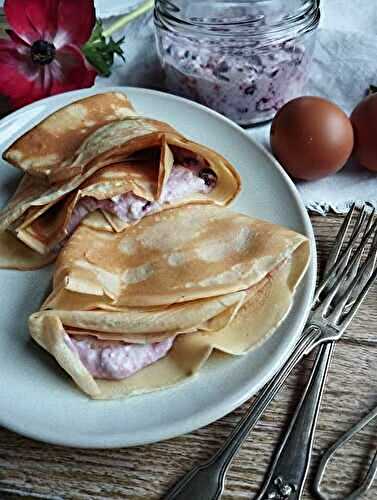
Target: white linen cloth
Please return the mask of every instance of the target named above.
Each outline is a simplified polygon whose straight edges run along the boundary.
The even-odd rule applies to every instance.
[[[377,85],[377,7],[374,1],[366,0],[323,0],[321,5],[322,17],[308,83],[304,93],[308,95],[319,95],[335,102],[349,113],[362,98],[370,84]],[[351,160],[343,170],[335,175],[317,181],[307,182],[295,182],[306,206],[310,209],[319,213],[326,213],[329,209],[344,213],[352,202],[366,202],[377,208],[377,173],[373,173],[361,168]],[[110,79],[98,78],[95,85],[127,85],[156,88],[161,88],[162,77],[155,49],[152,14],[148,13],[125,28],[118,36],[125,35],[124,49],[126,58],[126,64],[117,59]],[[269,125],[249,129],[249,134],[269,148]],[[124,0],[125,7],[128,0]]]
[[[130,12],[142,3],[143,3],[143,0],[94,0],[96,10],[96,14],[98,18],[104,19],[112,16],[116,16]]]

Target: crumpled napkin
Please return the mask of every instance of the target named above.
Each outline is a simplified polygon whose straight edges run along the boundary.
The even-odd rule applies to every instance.
[[[332,100],[349,113],[363,97],[370,84],[377,84],[377,10],[374,2],[366,0],[324,0],[321,7],[322,17],[308,83],[304,93],[308,95],[318,95]],[[307,208],[324,215],[329,209],[344,213],[353,202],[367,202],[372,206],[377,208],[377,175],[358,166],[354,161],[350,160],[346,167],[340,172],[332,176],[316,181],[307,182],[297,181],[296,185]],[[155,48],[152,13],[150,13],[128,26],[124,31],[125,39],[124,48],[126,56],[126,64],[117,61],[110,79],[97,79],[98,85],[128,85],[161,89],[162,75]],[[249,134],[269,149],[269,125],[249,129]]]

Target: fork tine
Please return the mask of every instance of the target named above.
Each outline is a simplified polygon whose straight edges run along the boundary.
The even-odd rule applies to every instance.
[[[369,251],[366,257],[365,262],[369,259],[368,264],[365,268],[364,273],[359,283],[356,287],[352,293],[349,301],[348,302],[347,307],[350,308],[350,307],[362,288],[365,284],[369,278],[373,271],[377,261],[377,231],[376,231],[373,238]],[[353,273],[353,277],[357,274]],[[374,256],[370,259],[368,258]]]
[[[372,225],[374,216],[376,211],[376,210],[373,206],[373,208],[370,213],[367,227],[367,230],[369,230]]]
[[[344,251],[344,255],[345,254],[351,255],[350,254],[352,250],[353,243],[359,235],[364,223],[366,215],[367,210],[366,205],[363,205],[362,209],[360,210],[355,222],[351,235]]]
[[[361,269],[350,282],[347,276],[347,270],[339,275],[333,286],[322,302],[320,308],[323,314],[327,314],[330,307],[336,294],[341,296],[340,297],[335,306],[332,312],[328,317],[329,320],[337,322],[344,311],[344,309],[347,304],[352,292],[360,282],[361,278],[364,274],[366,267],[366,265],[370,263],[371,258],[365,261]],[[358,254],[363,252],[364,248],[358,250]],[[341,292],[342,287],[345,287],[345,291]]]
[[[339,277],[338,271],[347,259],[347,249],[346,251],[337,263],[333,267],[328,275],[322,282],[319,286],[315,295],[314,300],[315,302],[318,301],[319,297],[322,292],[328,285],[333,278],[335,278],[335,283],[332,287],[329,293],[332,294],[332,299],[344,278],[344,274],[342,272]],[[371,227],[363,237],[358,246],[353,256],[348,264],[350,269],[354,265],[357,259],[364,249],[368,240],[377,227],[377,220],[375,220]],[[356,237],[354,240],[350,240],[349,244],[346,246],[352,248],[356,241]],[[359,234],[360,228],[359,230],[356,236]],[[337,289],[333,294],[335,288]]]
[[[373,270],[376,263],[377,257],[377,230],[376,233],[375,232],[374,237],[369,251],[368,258],[370,255],[374,255],[374,261],[372,265],[371,266],[370,273]]]
[[[371,271],[373,271],[375,259],[376,259],[375,254],[377,247],[376,243],[377,239],[375,234],[373,239],[374,245],[370,250],[367,258],[363,264],[361,268],[355,277],[349,285],[337,304],[334,309],[328,317],[328,320],[338,322],[339,319],[344,312],[345,307],[349,301],[351,295],[356,289],[360,288],[361,281],[366,276],[369,278],[367,282],[368,283],[371,276]],[[350,312],[353,311],[351,307]],[[371,269],[371,264],[373,266]],[[356,302],[358,299],[356,297]]]
[[[332,287],[337,277],[346,266],[348,261],[353,247],[361,230],[365,209],[365,205],[362,211],[359,212],[356,222],[353,228],[352,233],[345,248],[341,254],[341,248],[338,253],[342,255],[336,259],[321,283],[318,287],[314,300],[318,301],[320,295],[324,290]],[[347,224],[342,225],[341,229],[342,233],[342,240],[344,240],[348,228],[350,224],[352,215],[354,211],[354,208],[351,209],[350,217],[347,221]]]
[[[349,239],[349,243],[343,253],[348,256],[344,260],[343,264],[337,269],[337,274],[341,274],[344,273],[348,265],[348,262],[351,256],[353,248],[353,242],[356,242],[358,237],[361,232],[367,215],[366,212],[366,206],[364,205],[357,218],[352,231],[351,235]],[[362,255],[361,254],[357,262],[356,262],[351,271],[356,274]],[[333,284],[331,281],[327,288]],[[368,227],[369,220],[365,227]],[[351,280],[352,276],[347,275]],[[364,235],[367,233],[364,229]],[[345,282],[343,286],[347,284]]]
[[[356,236],[356,232],[357,232],[359,228],[361,228],[364,222],[367,215],[367,209],[366,205],[363,205],[362,209],[360,211],[358,216],[356,220],[355,226],[351,234],[351,238],[353,238]]]
[[[320,307],[325,315],[336,295],[340,293],[341,287],[347,286],[347,282],[349,274],[349,270],[356,266],[356,262],[359,261],[371,234],[377,227],[377,219],[370,229],[363,237],[349,262],[349,257],[352,249],[352,245],[354,245],[361,231],[364,218],[364,216],[357,218],[361,224],[357,229],[353,231],[354,239],[350,241],[347,249],[341,258],[334,267],[327,280],[325,279],[323,288],[317,291],[315,299],[318,299],[322,290],[326,288],[326,296],[320,305]]]
[[[356,280],[356,277],[347,285],[349,270],[352,270],[358,260],[364,251],[368,242],[369,238],[373,231],[375,231],[377,227],[377,219],[368,232],[364,236],[361,241],[348,264],[347,268],[341,270],[343,272],[337,272],[336,276],[332,285],[326,296],[318,308],[321,309],[322,314],[326,314],[336,295],[342,295],[337,305],[342,304],[342,311],[343,307],[350,297],[351,294],[355,287],[360,281],[362,273],[359,272]],[[340,293],[341,288],[345,286],[346,288],[346,292]],[[366,263],[364,263],[362,270],[364,273]],[[347,300],[345,303],[343,299],[347,294]],[[370,265],[371,259],[367,259]],[[340,308],[334,307],[338,310]]]
[[[351,322],[356,313],[368,292],[375,280],[377,276],[377,268],[376,268],[364,286],[361,292],[353,304],[350,310],[341,323],[340,326],[342,329],[346,329]]]
[[[366,235],[371,228],[372,226],[375,213],[375,209],[373,208],[370,213],[367,221],[365,225],[364,234],[363,232],[363,237]],[[356,271],[354,271],[354,273],[355,275],[358,267],[359,267],[362,256],[362,254],[361,254],[356,263],[357,264]],[[365,212],[365,216],[364,220],[367,216],[367,215]]]
[[[348,286],[352,281],[355,277],[357,273],[361,263],[364,252],[361,252],[352,267],[346,271],[347,265],[346,262],[343,268],[337,272],[346,272],[346,279],[340,287],[337,293],[338,296],[343,294]],[[370,229],[373,222],[375,212],[374,208],[370,213],[368,218],[366,212],[362,222],[367,218],[364,231],[362,236],[364,237]],[[351,249],[348,253],[351,254]]]
[[[346,309],[342,312],[346,313],[350,308],[352,304],[371,275],[375,266],[377,257],[377,232],[376,230],[370,248],[363,265],[363,272],[360,279],[352,291],[347,302]],[[346,274],[347,278],[338,291],[340,298],[346,293],[347,289],[356,276],[361,262],[364,251],[363,250],[358,257],[354,266]],[[370,214],[364,231],[364,236],[370,229],[372,225],[375,209],[373,209]]]
[[[365,216],[366,207],[365,204],[359,212],[353,225],[353,229],[346,245],[342,252],[343,243],[348,229],[352,221],[356,205],[354,202],[340,230],[342,234],[339,239],[340,246],[336,243],[334,247],[334,252],[333,254],[334,258],[327,262],[326,268],[324,273],[324,277],[331,272],[332,267],[337,264],[340,258],[343,258],[343,263],[337,270],[336,275],[332,277],[324,288],[322,292],[328,293],[328,292],[333,286],[337,276],[342,274],[347,265],[352,252],[352,246],[348,243],[355,241],[361,229]],[[335,296],[333,300],[337,300]],[[336,239],[338,241],[338,235]]]
[[[336,238],[326,263],[323,275],[326,277],[329,273],[329,272],[335,264],[338,259],[340,253],[344,242],[345,237],[355,210],[355,203],[353,203],[339,230],[338,231]]]

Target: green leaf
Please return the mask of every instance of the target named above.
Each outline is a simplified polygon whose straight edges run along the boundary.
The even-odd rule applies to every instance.
[[[116,41],[111,37],[106,39],[103,33],[103,26],[101,20],[97,20],[96,24],[89,39],[82,48],[83,53],[88,61],[97,71],[101,75],[106,77],[110,76],[115,54],[119,55],[124,61],[125,59],[121,45],[124,41],[124,37]]]

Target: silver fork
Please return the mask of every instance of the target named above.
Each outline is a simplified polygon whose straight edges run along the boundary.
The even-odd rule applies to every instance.
[[[329,368],[334,352],[336,339],[320,347],[313,366],[312,373],[283,440],[275,455],[275,457],[259,494],[256,500],[279,499],[289,500],[300,499],[310,464],[314,435],[318,418],[323,393]],[[373,273],[376,262],[377,248],[377,231],[375,232],[369,253],[363,264],[361,264],[363,250],[360,246],[351,259],[352,245],[347,245],[342,253],[342,246],[354,211],[353,207],[344,222],[340,231],[341,237],[337,241],[332,250],[325,271],[327,277],[317,291],[315,297],[315,302],[319,302],[321,294],[328,289],[327,296],[321,304],[335,304],[332,312],[336,317],[336,322],[352,308],[359,295]],[[373,224],[374,209],[368,217],[365,206],[359,213],[350,239],[351,243],[364,231],[363,240],[367,241]],[[331,269],[337,267],[337,275],[341,274],[345,277],[338,283],[330,277]],[[312,320],[322,322],[314,310]],[[351,293],[347,293],[351,286],[352,282],[356,282]],[[312,349],[316,346],[314,342]]]
[[[369,226],[358,246],[357,239],[361,230],[355,231],[342,256],[338,252],[334,262],[317,291],[312,311],[303,333],[285,364],[261,392],[222,446],[213,457],[203,464],[196,466],[173,487],[163,499],[168,500],[217,500],[223,491],[226,472],[234,456],[249,433],[254,427],[265,410],[299,361],[316,347],[324,343],[324,349],[330,349],[325,345],[340,338],[356,313],[377,275],[376,270],[369,276],[367,282],[359,289],[361,283],[370,269],[373,256],[370,254],[346,288],[334,306],[334,298],[341,286],[347,282],[347,274],[360,259],[371,236],[376,231],[377,221]],[[279,477],[273,479],[274,491],[268,491],[266,498],[280,500],[291,500],[299,498],[300,492],[296,486],[303,478],[289,475],[288,482]],[[348,215],[337,236],[335,246],[342,244],[352,215],[352,210]],[[357,246],[351,259],[350,252]],[[326,288],[326,294],[321,295]],[[376,249],[376,243],[372,247]],[[352,302],[351,306],[346,306]]]

